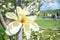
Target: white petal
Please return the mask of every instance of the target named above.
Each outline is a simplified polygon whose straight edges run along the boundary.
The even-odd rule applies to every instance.
[[[30,38],[31,34],[31,30],[28,24],[26,24],[22,27],[24,27],[24,32],[28,40]]]
[[[22,13],[23,12],[21,7],[17,6],[15,11],[18,15],[19,19],[20,18],[22,17],[20,16]]]
[[[17,23],[19,22],[13,21],[15,22],[11,22],[7,27],[6,31],[5,31],[7,35],[11,36],[12,35],[16,34],[19,30],[21,28],[22,24]]]
[[[8,12],[5,14],[7,18],[17,20],[18,19],[16,15],[12,12]]]
[[[30,28],[34,31],[38,31],[39,30],[39,26],[34,22],[30,23]]]
[[[23,15],[29,15],[30,13],[26,10],[22,10],[18,12],[18,16]]]
[[[28,15],[31,14],[27,11],[29,10],[23,9],[23,13],[24,15]]]
[[[23,15],[29,15],[30,13],[29,14],[28,10],[20,8],[22,7],[17,6],[15,12],[17,12],[17,13],[20,18],[21,13]]]
[[[29,19],[32,21],[33,21],[38,17],[36,15],[27,17]]]
[[[17,6],[15,11],[18,13],[20,13],[22,10],[22,8],[18,6]]]
[[[27,11],[29,10],[23,9],[22,10],[19,6],[17,9],[18,16],[20,14],[28,15],[31,14]]]

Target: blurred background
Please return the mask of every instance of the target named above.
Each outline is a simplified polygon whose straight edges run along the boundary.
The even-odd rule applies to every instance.
[[[31,14],[29,15],[37,15],[37,19],[34,21],[41,27],[39,28],[43,28],[41,29],[37,32],[33,32],[32,30],[32,32],[30,40],[60,40],[60,0],[21,0],[21,7],[24,8],[26,7],[27,9]],[[8,12],[14,12],[14,10],[16,7],[16,0],[0,0],[0,13],[1,11],[6,22],[7,23],[11,22],[9,21],[11,20],[9,20],[5,17],[5,13]],[[6,35],[5,30],[4,30],[2,25],[1,24],[0,22],[0,40],[9,40],[8,36]],[[22,32],[23,35],[22,36],[23,40],[26,40],[26,38],[24,34],[24,32]],[[13,36],[14,40],[16,40],[16,35]]]

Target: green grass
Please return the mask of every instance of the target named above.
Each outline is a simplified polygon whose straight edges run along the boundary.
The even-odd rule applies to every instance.
[[[44,13],[48,14],[48,13],[52,14],[53,13],[57,13],[57,11],[60,15],[60,9],[55,9],[57,10],[51,10],[39,11],[43,14]]]
[[[8,38],[9,37],[5,34],[5,30],[4,30],[2,25],[0,23],[0,40],[7,40]]]
[[[45,28],[55,28],[53,27],[57,28],[55,27],[60,27],[60,20],[35,20],[35,21],[40,27]]]

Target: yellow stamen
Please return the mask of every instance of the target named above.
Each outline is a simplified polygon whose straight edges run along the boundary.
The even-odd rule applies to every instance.
[[[29,22],[29,20],[24,14],[20,14],[21,18],[19,20],[20,23],[25,23]]]
[[[21,23],[25,23],[26,21],[25,17],[24,19],[23,17],[20,21]]]

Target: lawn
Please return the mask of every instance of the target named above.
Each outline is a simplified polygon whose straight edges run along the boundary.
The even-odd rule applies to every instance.
[[[35,21],[40,27],[45,28],[55,28],[53,27],[57,28],[55,27],[60,27],[60,20],[35,20]]]

